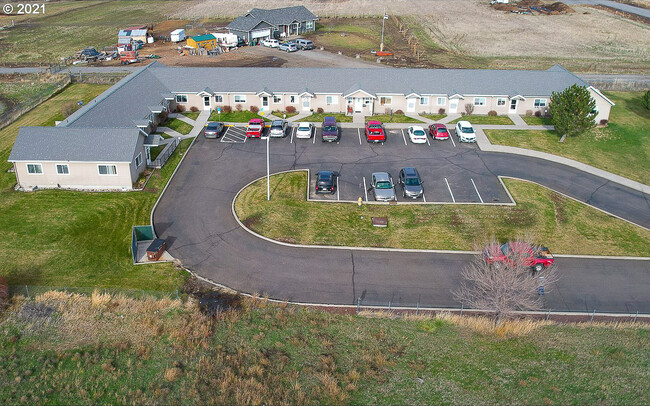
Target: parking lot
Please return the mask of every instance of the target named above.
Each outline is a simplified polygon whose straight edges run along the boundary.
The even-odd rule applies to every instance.
[[[285,138],[271,138],[271,154],[296,153],[295,169],[309,169],[311,174],[310,185],[310,198],[316,200],[357,201],[359,197],[364,201],[375,201],[370,182],[372,172],[388,172],[396,183],[400,168],[411,166],[417,169],[422,179],[424,194],[422,198],[414,199],[403,197],[401,187],[396,185],[397,203],[460,203],[513,204],[512,200],[499,179],[487,170],[480,157],[473,153],[477,148],[476,144],[460,143],[453,132],[450,139],[442,141],[429,138],[426,144],[411,144],[406,129],[392,129],[386,131],[387,139],[385,143],[366,143],[363,128],[342,128],[339,142],[321,142],[321,130],[317,127],[311,139],[296,139],[295,126],[289,128]],[[337,191],[331,195],[314,193],[315,173],[322,170],[331,170],[339,173]],[[244,127],[230,127],[221,138],[221,142],[246,143],[246,149],[253,148],[265,153],[266,141],[257,139],[246,139]]]

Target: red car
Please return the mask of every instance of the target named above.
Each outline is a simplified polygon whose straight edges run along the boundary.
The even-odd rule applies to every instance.
[[[264,127],[264,122],[263,120],[258,118],[254,118],[249,121],[246,132],[246,137],[251,138],[251,137],[260,138],[262,135]]]
[[[429,126],[429,133],[432,137],[433,139],[444,140],[449,139],[449,133],[446,126],[444,124],[440,124],[436,123]]]
[[[368,121],[365,126],[365,133],[367,142],[382,142],[382,143],[386,141],[386,137],[381,121]]]
[[[509,242],[500,246],[496,245],[492,245],[487,247],[484,252],[485,259],[489,264],[504,262],[513,263],[517,261],[517,257],[521,257],[523,261],[523,265],[531,267],[534,271],[538,272],[554,263],[554,258],[546,246],[534,251],[531,245],[527,243],[517,242]]]

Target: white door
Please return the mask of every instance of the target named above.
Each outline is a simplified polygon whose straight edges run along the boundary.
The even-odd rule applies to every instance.
[[[305,111],[309,111],[310,109],[310,107],[311,97],[302,97],[302,110]]]
[[[516,114],[518,101],[516,99],[512,99],[510,103],[509,113],[512,114]]]
[[[256,30],[251,32],[251,38],[254,39],[259,38],[270,37],[271,33],[270,29],[265,29],[263,30]]]
[[[449,112],[450,114],[457,113],[458,104],[458,100],[456,99],[452,99],[451,101],[450,99]]]
[[[211,97],[209,96],[204,96],[204,110],[210,110],[211,104]]]
[[[363,110],[363,99],[361,98],[355,98],[354,111],[356,113],[361,113]]]
[[[269,103],[269,99],[267,96],[263,96],[262,99],[262,106],[261,110],[264,112],[267,112],[268,110]]]
[[[407,99],[407,112],[415,112],[415,103],[416,103],[415,99],[411,98],[409,99]]]

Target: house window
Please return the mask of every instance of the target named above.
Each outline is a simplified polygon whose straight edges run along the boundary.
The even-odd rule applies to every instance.
[[[176,95],[176,102],[179,103],[187,103],[188,99],[187,100],[187,95]]]
[[[477,106],[484,106],[486,103],[486,98],[484,97],[475,97],[474,100],[474,105]]]
[[[391,105],[392,103],[392,97],[380,97],[380,105]]]
[[[98,165],[98,169],[99,175],[117,175],[117,170],[116,165]]]
[[[497,100],[497,104],[498,106],[502,106],[506,105],[506,99],[504,98],[498,98]]]
[[[27,164],[27,169],[29,174],[42,174],[42,165],[40,164]]]
[[[447,104],[447,98],[445,97],[438,97],[438,101],[437,99],[436,104],[439,106],[443,106]]]
[[[137,157],[135,159],[135,168],[137,168],[141,165],[142,161],[142,153],[139,153]]]
[[[223,101],[223,96],[221,95],[215,95],[214,97],[215,103],[222,103]]]
[[[338,104],[338,96],[326,96],[326,104],[329,105]]]
[[[307,21],[306,24],[306,28],[309,29],[313,29],[314,23],[313,21]]]
[[[420,105],[428,105],[429,103],[429,97],[421,97],[420,100]]]
[[[290,102],[291,104],[295,104],[296,102],[296,96],[292,96],[294,95],[290,96]]]
[[[535,108],[544,107],[546,106],[547,100],[545,99],[534,99],[534,106]]]
[[[282,103],[282,96],[280,96],[274,95],[273,98],[273,103],[278,104],[278,103]]]
[[[235,103],[246,103],[246,96],[244,95],[235,95],[234,98]]]
[[[62,175],[68,175],[69,173],[69,166],[66,164],[57,164],[56,166],[57,174]]]

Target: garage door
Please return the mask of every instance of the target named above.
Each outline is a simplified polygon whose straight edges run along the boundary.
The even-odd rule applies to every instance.
[[[271,34],[270,29],[266,29],[264,30],[256,30],[251,32],[251,38],[253,39],[265,37],[270,37]]]

